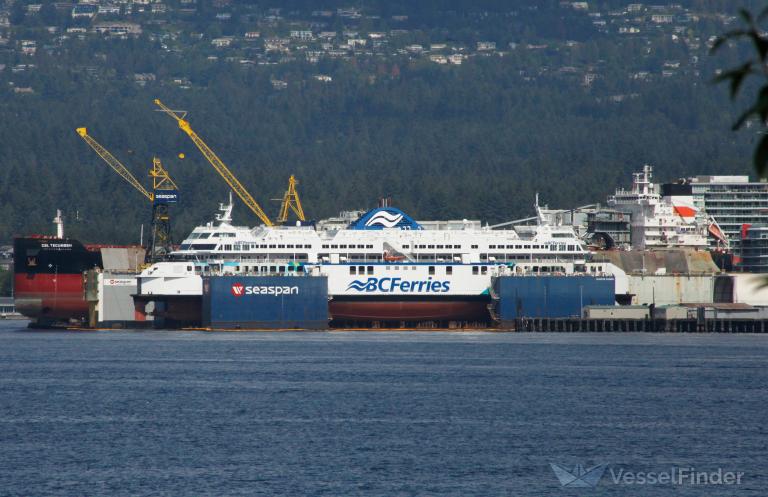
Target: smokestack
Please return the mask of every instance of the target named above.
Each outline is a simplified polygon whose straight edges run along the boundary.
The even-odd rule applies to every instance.
[[[61,211],[57,209],[56,216],[53,221],[56,226],[56,234],[57,238],[64,239],[64,223]]]

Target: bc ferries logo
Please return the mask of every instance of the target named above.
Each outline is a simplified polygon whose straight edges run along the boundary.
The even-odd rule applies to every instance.
[[[365,224],[367,226],[373,226],[378,225],[390,228],[397,226],[403,218],[403,214],[392,213],[382,210],[370,218]]]
[[[406,293],[443,293],[450,291],[450,281],[441,281],[429,279],[425,280],[413,281],[403,280],[400,278],[388,278],[390,277],[381,278],[371,277],[366,280],[354,280],[348,285],[347,290],[354,290],[358,292],[373,292],[377,291],[387,293],[399,292]]]
[[[272,296],[289,295],[294,295],[299,293],[299,286],[245,286],[241,283],[234,283],[231,288],[231,293],[236,297],[241,297],[244,295],[268,295]]]

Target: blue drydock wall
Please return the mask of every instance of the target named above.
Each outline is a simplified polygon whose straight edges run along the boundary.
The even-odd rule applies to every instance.
[[[498,301],[496,312],[502,323],[519,318],[547,318],[580,317],[583,305],[613,305],[615,301],[615,283],[613,277],[577,276],[556,276],[504,276],[495,278],[493,285]]]
[[[257,277],[217,276],[203,278],[203,326],[215,329],[236,329],[240,328],[261,329],[293,328],[304,329],[327,329],[329,316],[328,311],[327,278],[303,276],[289,277]]]

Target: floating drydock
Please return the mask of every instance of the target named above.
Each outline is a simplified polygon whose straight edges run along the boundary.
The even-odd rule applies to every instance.
[[[516,320],[523,318],[556,318],[581,317],[583,307],[590,305],[611,305],[615,303],[614,278],[609,276],[573,275],[569,276],[555,275],[527,275],[523,276],[502,276],[495,278],[493,283],[496,317],[501,328],[511,328]]]
[[[245,277],[223,276],[223,277],[203,277],[202,322],[203,327],[213,329],[327,329],[329,320],[328,305],[327,277]]]

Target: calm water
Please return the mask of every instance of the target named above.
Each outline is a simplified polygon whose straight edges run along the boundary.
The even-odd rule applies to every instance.
[[[194,332],[26,332],[16,323],[1,322],[0,331],[0,495],[247,495],[500,496],[504,495],[579,496],[764,496],[768,487],[768,337],[754,336],[426,333],[270,333],[209,334]],[[668,472],[672,466],[744,473],[740,485],[634,485],[613,483],[612,473]],[[606,464],[609,468],[596,488],[562,488],[549,463],[568,466]]]

